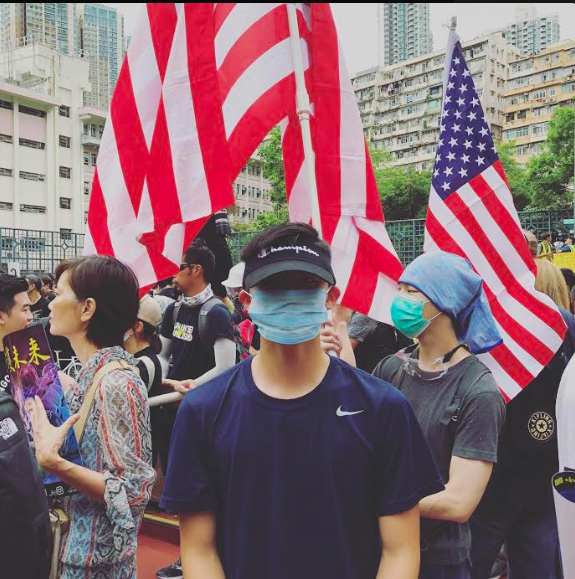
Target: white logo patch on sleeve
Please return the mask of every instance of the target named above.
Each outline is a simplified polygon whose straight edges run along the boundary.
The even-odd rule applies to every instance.
[[[0,436],[3,440],[7,440],[19,431],[14,421],[10,417],[0,421]]]

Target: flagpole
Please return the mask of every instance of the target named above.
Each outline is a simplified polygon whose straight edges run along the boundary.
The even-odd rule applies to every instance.
[[[300,36],[298,25],[296,4],[287,2],[290,35],[296,82],[296,105],[302,136],[307,185],[310,201],[312,223],[323,240],[323,237],[315,168],[315,154],[312,143],[310,122],[311,108],[309,96],[306,89]]]

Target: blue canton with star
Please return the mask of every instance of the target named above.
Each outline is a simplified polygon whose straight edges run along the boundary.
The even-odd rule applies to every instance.
[[[492,137],[469,70],[462,53],[461,45],[458,41],[454,50],[444,100],[440,133],[433,171],[432,185],[436,192],[444,199],[482,172],[498,159]]]

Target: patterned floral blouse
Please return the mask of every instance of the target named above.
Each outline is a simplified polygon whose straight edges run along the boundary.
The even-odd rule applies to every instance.
[[[136,577],[136,561],[137,535],[155,478],[155,472],[151,465],[152,459],[150,421],[146,389],[139,376],[124,370],[112,370],[102,380],[94,400],[92,411],[87,421],[80,450],[85,467],[105,475],[105,504],[98,503],[78,493],[64,499],[64,508],[70,519],[70,527],[62,542],[60,553],[60,578],[68,579],[131,579]],[[106,364],[118,360],[124,360],[135,367],[137,362],[119,346],[98,351],[81,370],[76,383],[67,390],[66,397],[72,413],[79,411],[87,388],[92,384],[96,372]]]

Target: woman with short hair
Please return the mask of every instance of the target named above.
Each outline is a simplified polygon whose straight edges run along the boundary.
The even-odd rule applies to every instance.
[[[68,338],[83,367],[75,383],[68,388],[66,396],[71,413],[88,412],[79,447],[84,466],[75,465],[62,458],[58,452],[69,430],[80,418],[76,413],[61,428],[54,428],[48,421],[42,403],[36,399],[32,414],[37,459],[42,470],[56,475],[79,492],[64,499],[64,508],[70,519],[70,528],[61,545],[59,578],[65,579],[84,578],[131,579],[136,577],[136,559],[137,535],[155,478],[152,466],[150,423],[146,388],[135,369],[137,361],[122,348],[124,334],[135,324],[139,305],[138,284],[133,272],[116,258],[97,256],[62,262],[56,270],[57,297],[51,304],[51,333]],[[90,400],[90,392],[94,392],[93,402],[83,407],[84,399]]]

